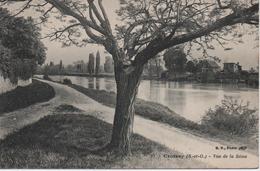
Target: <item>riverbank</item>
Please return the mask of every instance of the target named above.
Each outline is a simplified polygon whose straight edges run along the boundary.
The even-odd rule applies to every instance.
[[[7,136],[14,133],[28,125],[38,122],[43,117],[56,114],[62,115],[63,114],[71,114],[75,115],[77,114],[90,115],[107,123],[113,124],[114,112],[114,108],[103,105],[76,90],[65,85],[43,80],[41,80],[54,88],[56,95],[53,99],[47,102],[35,104],[23,109],[8,113],[0,117],[0,139],[3,139]],[[195,156],[202,153],[207,156],[219,155],[223,155],[223,150],[217,150],[216,147],[240,147],[240,146],[231,142],[221,143],[207,138],[203,138],[177,128],[141,117],[141,116],[136,115],[134,125],[134,133],[142,136],[150,140],[159,144],[162,144],[169,149],[180,152],[185,156],[191,154]],[[176,162],[173,168],[191,168],[207,168],[205,167],[214,168],[254,168],[258,166],[258,155],[253,153],[248,148],[243,150],[229,150],[228,153],[232,155],[240,154],[248,158],[238,158],[230,160],[224,159],[217,159],[212,157],[202,158],[190,158],[186,160],[181,159],[181,161],[176,158],[169,156],[170,163]],[[65,104],[70,104],[84,112],[79,113],[79,111],[72,107],[67,107],[65,112],[60,111]],[[140,156],[136,161],[131,164],[133,168],[137,162],[146,163],[141,159],[144,157]],[[46,156],[47,160],[51,160],[53,155],[46,152]],[[153,163],[148,163],[151,167],[162,160],[157,160]],[[16,148],[10,155],[15,154],[20,151]],[[198,162],[204,164],[202,165],[197,163],[191,163],[190,162],[200,161]],[[21,155],[19,156],[26,159],[27,155]],[[163,158],[162,165],[167,167],[167,165],[163,163],[165,159]],[[126,161],[121,159],[119,162],[121,163]],[[40,155],[38,151],[36,158]],[[152,159],[147,158],[148,162]],[[58,123],[59,125],[63,125],[63,123]],[[34,163],[34,165],[39,164],[41,163]],[[256,149],[254,153],[258,153]],[[64,144],[58,144],[61,146]],[[39,160],[34,160],[39,162]],[[88,123],[83,124],[87,125]]]
[[[235,144],[244,145],[248,147],[252,152],[256,153],[258,149],[258,139],[257,135],[240,136],[236,135],[232,135],[226,132],[218,130],[212,127],[207,126],[188,120],[185,118],[174,112],[167,107],[160,104],[148,101],[143,100],[138,98],[135,105],[135,110],[136,114],[148,119],[169,125],[183,130],[198,136],[220,142],[226,145],[228,141]],[[114,108],[116,104],[116,94],[113,92],[108,92],[104,90],[100,90],[90,89],[77,85],[73,84],[69,84],[68,86],[105,105]]]
[[[89,77],[104,78],[114,78],[114,74],[113,73],[109,74],[111,73],[102,73],[97,75],[93,74],[95,75],[91,74],[93,75],[86,73],[64,73],[62,74],[49,74],[49,76],[74,76],[85,77]],[[43,75],[43,73],[37,73],[39,74],[35,74],[38,75]]]
[[[47,116],[35,123],[27,126],[23,128],[19,131],[7,136],[5,139],[0,142],[0,168],[58,168],[69,169],[74,168],[78,169],[82,168],[86,169],[95,168],[103,169],[104,168],[192,168],[207,167],[199,162],[188,159],[169,158],[165,157],[165,153],[169,156],[182,156],[179,152],[174,151],[134,133],[132,144],[132,155],[123,159],[114,155],[97,155],[91,151],[101,148],[110,141],[112,125],[99,120],[72,106],[68,105],[62,105],[57,107],[54,111],[55,115]]]
[[[152,77],[146,75],[142,75],[142,80],[159,81],[177,82],[184,83],[193,83],[202,84],[205,83],[195,79],[171,79],[155,77],[154,76]],[[112,73],[103,73],[96,75],[91,75],[87,73],[64,73],[60,75],[58,74],[49,74],[49,76],[73,76],[84,77],[101,78],[114,78],[114,74]],[[236,83],[232,82],[214,81],[216,82],[206,82],[206,84],[216,84],[240,86],[245,87],[256,89],[260,88],[257,86],[259,85],[257,80],[256,82],[258,83],[255,83],[254,84],[247,81],[237,82]],[[39,75],[43,75],[43,73],[38,73]]]
[[[97,75],[94,74],[93,76],[93,74],[91,75],[87,73],[65,73],[61,74],[50,74],[47,76],[72,76],[85,77],[100,78],[114,78],[114,74],[112,73],[101,73]],[[142,78],[144,80],[152,80],[163,81],[167,81],[164,79],[156,77],[152,77],[152,78],[148,76],[143,75]],[[45,75],[42,73],[37,73],[39,74],[35,74],[38,75]]]
[[[47,84],[33,79],[32,84],[24,87],[17,87],[17,88],[13,90],[0,95],[0,115],[4,113],[14,111],[18,109],[24,108],[33,104],[47,101],[54,97],[55,93],[53,88]]]

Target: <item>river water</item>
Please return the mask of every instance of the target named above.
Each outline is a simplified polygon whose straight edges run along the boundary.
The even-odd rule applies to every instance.
[[[251,108],[258,108],[258,95],[259,97],[258,89],[249,88],[244,86],[232,85],[211,84],[189,83],[171,82],[167,81],[143,80],[140,85],[138,95],[138,97],[142,99],[159,103],[164,105],[168,107],[177,113],[190,120],[197,122],[199,122],[209,108],[213,108],[217,105],[219,105],[224,98],[224,96],[230,96],[237,99],[242,100],[244,103],[249,102]],[[72,82],[74,84],[80,85],[87,88],[97,89],[111,91],[115,92],[116,88],[115,82],[113,78],[97,78],[89,77],[67,76],[51,76],[52,79],[56,81],[60,81],[65,78],[69,78]]]

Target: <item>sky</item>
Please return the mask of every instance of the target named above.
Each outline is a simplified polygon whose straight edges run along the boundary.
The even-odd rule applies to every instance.
[[[259,43],[255,41],[256,35],[246,35],[242,37],[244,44],[236,44],[232,43],[227,47],[232,47],[232,50],[226,51],[218,44],[215,45],[215,50],[207,52],[211,55],[219,57],[221,60],[220,66],[224,62],[238,62],[242,65],[243,69],[248,69],[258,66],[259,60],[259,48],[255,46]],[[89,53],[95,53],[99,50],[103,58],[101,58],[101,63],[103,63],[107,54],[104,54],[104,49],[102,46],[92,45],[88,45],[85,47],[79,48],[74,46],[62,48],[61,43],[57,42],[52,42],[48,39],[44,39],[43,41],[45,45],[48,49],[47,52],[47,56],[46,63],[52,61],[57,64],[61,59],[63,62],[63,64],[67,65],[79,60],[84,60],[86,63],[88,60]],[[106,0],[102,2],[104,2],[104,6],[106,10],[112,26],[113,26],[119,23],[119,18],[114,11],[119,8],[119,1],[117,0],[109,1],[111,0]],[[201,57],[203,53],[193,50],[192,55],[194,58]],[[22,15],[26,15],[35,16],[35,11],[34,13],[32,9]],[[53,22],[51,26],[58,26],[60,22]],[[41,31],[46,32],[47,29],[43,27]]]

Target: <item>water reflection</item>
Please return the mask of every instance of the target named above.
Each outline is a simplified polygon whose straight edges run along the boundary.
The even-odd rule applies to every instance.
[[[94,87],[98,90],[100,90],[100,79],[97,79],[96,77],[96,87]]]
[[[94,82],[94,79],[96,78],[90,77],[88,81],[89,81],[88,84],[88,88],[94,89],[95,80]]]
[[[208,109],[213,107],[218,104],[220,104],[225,95],[241,99],[245,102],[249,101],[251,107],[258,109],[258,90],[249,88],[244,86],[231,85],[211,84],[180,83],[176,82],[158,81],[151,81],[145,80],[141,82],[138,93],[138,97],[147,100],[155,102],[160,103],[168,107],[177,113],[188,119],[198,122]],[[116,91],[116,86],[115,81],[111,78],[92,78],[72,76],[65,76],[68,78],[74,83],[88,88],[111,91]],[[57,81],[61,79],[59,76],[51,76],[51,78]]]

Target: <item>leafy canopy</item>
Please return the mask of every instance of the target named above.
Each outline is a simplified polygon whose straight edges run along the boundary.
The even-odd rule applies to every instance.
[[[0,58],[1,64],[0,69],[2,73],[5,78],[10,78],[13,83],[16,83],[18,78],[27,79],[31,77],[36,68],[36,64],[42,64],[45,60],[46,53],[45,52],[45,48],[43,44],[39,39],[40,37],[39,28],[35,26],[33,20],[30,18],[26,19],[22,17],[14,17],[9,14],[7,10],[0,8],[0,43],[1,53]]]
[[[164,59],[166,68],[171,72],[184,72],[185,68],[185,65],[187,61],[186,55],[187,56],[184,51],[184,47],[182,46],[177,46],[169,49],[164,53],[163,58]]]

